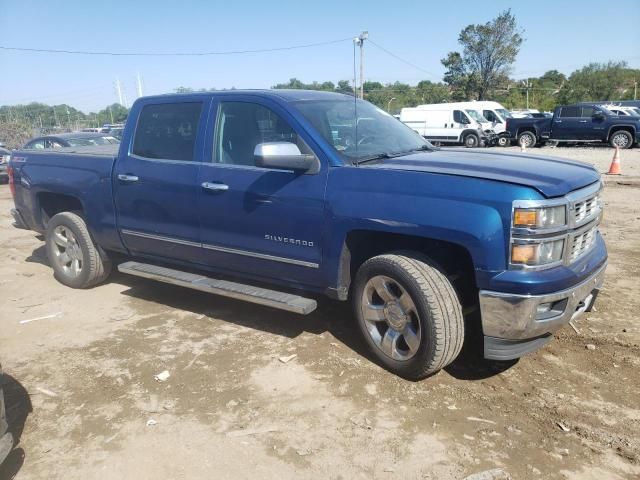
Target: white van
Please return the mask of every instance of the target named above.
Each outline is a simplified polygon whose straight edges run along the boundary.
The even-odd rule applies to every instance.
[[[454,104],[434,104],[430,105],[422,105],[411,108],[402,108],[400,115],[400,120],[425,138],[435,143],[454,144],[462,144],[468,147],[477,147],[488,141],[493,134],[490,123],[476,109],[459,107]]]
[[[447,105],[457,106],[459,108],[472,108],[478,111],[490,122],[495,133],[500,134],[506,130],[506,120],[512,116],[509,110],[508,110],[498,102],[490,101],[473,101],[469,102],[461,102],[451,103]]]

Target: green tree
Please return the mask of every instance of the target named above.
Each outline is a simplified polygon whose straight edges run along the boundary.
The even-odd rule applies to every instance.
[[[11,122],[6,122],[0,123],[0,142],[4,143],[7,149],[16,149],[21,147],[33,136],[33,130],[28,123],[13,121]]]
[[[454,98],[461,98],[482,100],[492,95],[494,91],[508,80],[508,74],[516,58],[523,40],[520,30],[517,25],[516,19],[510,10],[506,10],[493,20],[484,24],[470,24],[461,31],[458,40],[463,49],[462,53],[456,52],[451,52],[441,61],[447,70],[443,80],[454,89]]]

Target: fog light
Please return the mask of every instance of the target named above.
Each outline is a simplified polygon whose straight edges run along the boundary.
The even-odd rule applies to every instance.
[[[543,303],[538,305],[536,311],[537,309],[536,315],[538,316],[547,313],[551,310],[552,306],[552,305],[551,301],[547,303]]]

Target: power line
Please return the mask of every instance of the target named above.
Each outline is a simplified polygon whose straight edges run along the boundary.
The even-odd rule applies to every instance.
[[[84,55],[123,56],[216,56],[242,54],[263,53],[309,48],[340,43],[352,40],[351,37],[347,38],[314,43],[289,46],[272,48],[243,50],[239,50],[211,52],[119,52],[97,51],[71,50],[49,49],[17,47],[0,46],[0,49],[4,50],[39,53],[69,54]]]
[[[389,55],[406,64],[433,77],[439,76],[433,73],[427,70],[393,53],[380,45],[369,39],[369,42],[376,47]]]

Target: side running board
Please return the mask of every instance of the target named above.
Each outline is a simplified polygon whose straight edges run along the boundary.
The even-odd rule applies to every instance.
[[[254,303],[304,315],[311,313],[318,307],[315,300],[291,294],[243,284],[224,280],[219,280],[195,274],[153,265],[130,261],[117,265],[120,272],[214,294]]]

